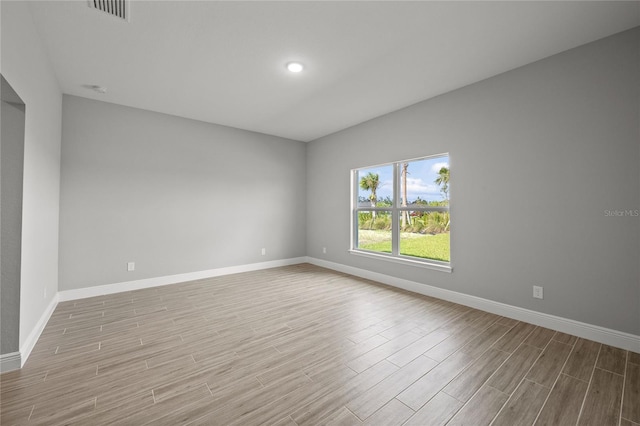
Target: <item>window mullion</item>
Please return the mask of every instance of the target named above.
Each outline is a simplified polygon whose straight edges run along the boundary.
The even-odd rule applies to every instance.
[[[351,222],[351,248],[358,248],[358,228],[359,224],[358,219],[358,193],[359,183],[357,179],[358,175],[356,171],[352,171],[351,181],[352,200],[352,204],[353,208]]]
[[[398,185],[399,185],[398,173],[399,171],[398,163],[393,163],[393,192],[392,209],[391,213],[392,217],[392,256],[399,256],[399,241],[400,239],[399,234],[400,230],[399,225],[399,218],[398,209],[399,201],[398,197],[400,193]]]

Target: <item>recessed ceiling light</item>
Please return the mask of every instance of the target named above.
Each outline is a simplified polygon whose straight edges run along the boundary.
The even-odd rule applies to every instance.
[[[301,63],[297,62],[291,62],[287,64],[287,69],[291,72],[296,73],[301,72],[304,68],[304,67]]]

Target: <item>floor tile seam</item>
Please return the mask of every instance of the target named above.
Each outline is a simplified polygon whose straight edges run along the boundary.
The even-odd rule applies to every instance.
[[[362,374],[380,363],[387,361],[384,359],[364,370],[360,373],[356,373],[356,376],[352,377],[347,380],[341,385],[336,388],[330,390],[327,394],[323,395],[332,394],[336,392],[342,388],[345,388],[344,391],[347,392],[359,389],[359,386],[364,385],[357,382],[358,376]],[[359,394],[363,394],[373,388],[399,370],[398,369],[384,377],[380,378],[379,380],[374,383],[369,385],[366,389],[360,389]],[[311,405],[314,401],[313,401],[306,405]],[[345,406],[348,402],[344,404]]]
[[[488,347],[481,353],[476,357],[457,374],[440,389],[443,390],[447,386],[454,380],[461,375],[473,364],[479,359],[487,352],[491,349],[498,350],[493,348],[493,345],[503,337],[510,329],[509,329],[499,338],[490,346]],[[441,361],[437,361],[439,365],[456,354],[460,352],[465,353],[461,350],[471,341],[467,341],[465,344],[456,350],[444,359]],[[488,382],[492,378],[495,373],[510,357],[507,357],[487,380],[483,384]],[[472,338],[472,340],[479,336],[479,335]],[[423,352],[423,356],[429,356],[424,354]],[[505,392],[500,391],[503,393]],[[431,359],[433,358],[428,358]]]
[[[224,408],[223,406],[209,413],[206,413],[196,418],[190,420],[184,425],[186,426],[190,425],[197,421],[214,414],[215,412],[220,410]],[[260,407],[261,408],[267,407],[273,404],[289,395],[294,392],[298,391],[299,387],[296,388],[284,394],[272,401]],[[249,393],[255,393],[259,391],[264,391],[265,388],[260,388]],[[234,419],[233,423],[237,422]],[[308,383],[313,383],[312,381]]]
[[[625,420],[629,422],[633,425],[640,425],[640,423],[635,422],[632,420],[625,417],[621,417],[620,419],[620,423],[623,420]]]
[[[627,377],[627,373],[630,355],[628,350],[625,353],[625,365],[623,377],[623,384],[621,392],[621,400],[619,412],[618,417],[618,422],[621,423],[624,403],[624,398],[626,387]]]
[[[395,394],[392,398],[387,401],[373,413],[369,417],[391,401],[391,400],[396,399],[402,393],[439,365],[438,363],[431,368],[427,371],[422,374],[418,377],[412,378],[410,383],[403,385],[404,387]],[[388,376],[383,379],[375,385],[361,393],[363,394],[369,391],[374,387],[380,384],[385,380],[391,377],[399,372],[404,367],[399,367],[399,369],[395,371]],[[356,399],[362,395],[358,395],[358,397],[354,398],[352,401]],[[398,400],[400,402],[405,405],[402,401]],[[361,418],[357,414],[356,417]],[[391,363],[395,366],[397,364]],[[360,419],[363,421],[366,419]]]
[[[547,343],[543,349],[525,343],[526,339],[535,331],[535,327],[521,342],[513,353],[515,353],[517,349],[524,345],[539,350],[541,350],[535,360],[523,375],[517,386],[513,390],[512,392],[508,394],[509,398],[507,400],[493,418],[490,423],[491,425],[505,408],[519,387],[526,381],[530,382],[543,387],[549,390],[547,397],[551,394],[551,388],[536,382],[531,379],[527,379],[527,377],[530,372],[539,360],[544,352],[551,342],[552,338]],[[534,424],[539,414],[543,407],[541,407],[532,424]],[[488,382],[491,378],[486,381]],[[545,401],[546,404],[546,398]]]
[[[603,345],[601,344],[600,344],[598,349],[598,353],[594,362],[589,380],[589,382],[586,393],[581,405],[577,419],[575,424],[578,425],[578,423],[582,415],[587,396],[588,395],[593,383],[593,379],[598,361],[602,352]]]
[[[617,373],[613,371],[600,367],[595,367],[595,369],[603,371],[614,375],[620,377],[625,377],[626,373],[626,365],[625,367],[625,373],[623,374]]]
[[[564,370],[573,351],[577,342],[577,338],[576,341],[571,345],[571,349],[568,355],[567,355],[561,368],[558,370],[559,372],[555,379],[553,385],[548,389],[550,389],[534,420],[533,424],[535,424],[547,403],[558,381],[562,375]],[[588,387],[583,397],[583,404],[586,399],[588,392]],[[563,344],[564,343],[556,341],[552,338],[547,345],[547,348],[552,341]],[[542,386],[543,385],[532,380],[533,382]],[[577,418],[579,420],[579,414]]]
[[[491,387],[497,390],[506,395],[510,396],[511,395],[495,387],[488,384],[491,379],[496,375],[498,370],[504,365],[505,365],[514,353],[508,355],[505,359],[482,384],[467,401],[461,401],[457,398],[443,390],[452,382],[463,374],[479,359],[493,347],[493,345],[488,348],[471,363],[468,365],[458,374],[440,390],[444,392],[448,395],[465,404],[469,401],[478,393],[482,386],[486,385]],[[529,373],[528,372],[535,364],[535,361],[530,368],[525,375]]]
[[[491,423],[506,404],[510,398],[510,395],[505,393],[498,389],[490,385],[489,386],[486,382],[477,389],[471,397],[465,402],[461,401],[445,392],[443,387],[441,391],[438,391],[444,393],[449,396],[462,403],[458,410],[454,413],[450,419],[451,420],[467,406],[468,406],[477,394],[481,391],[484,386],[491,388],[503,395],[507,396],[507,399],[501,408],[496,415],[495,414],[490,423]]]
[[[562,371],[560,374],[560,376],[565,376],[572,379],[588,385],[589,383],[587,380],[581,379],[570,374],[566,373]]]

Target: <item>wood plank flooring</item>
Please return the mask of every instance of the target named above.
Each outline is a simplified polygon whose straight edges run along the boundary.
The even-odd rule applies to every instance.
[[[307,264],[303,264],[60,303],[51,318],[24,368],[0,375],[0,423],[4,425],[100,425],[107,424],[138,425],[392,425],[609,425],[640,426],[640,355],[441,300],[417,295]]]

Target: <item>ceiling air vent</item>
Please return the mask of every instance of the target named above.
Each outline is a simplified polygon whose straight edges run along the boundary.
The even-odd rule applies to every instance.
[[[113,16],[124,20],[128,22],[129,20],[129,6],[130,0],[88,0],[89,7],[105,12]]]

